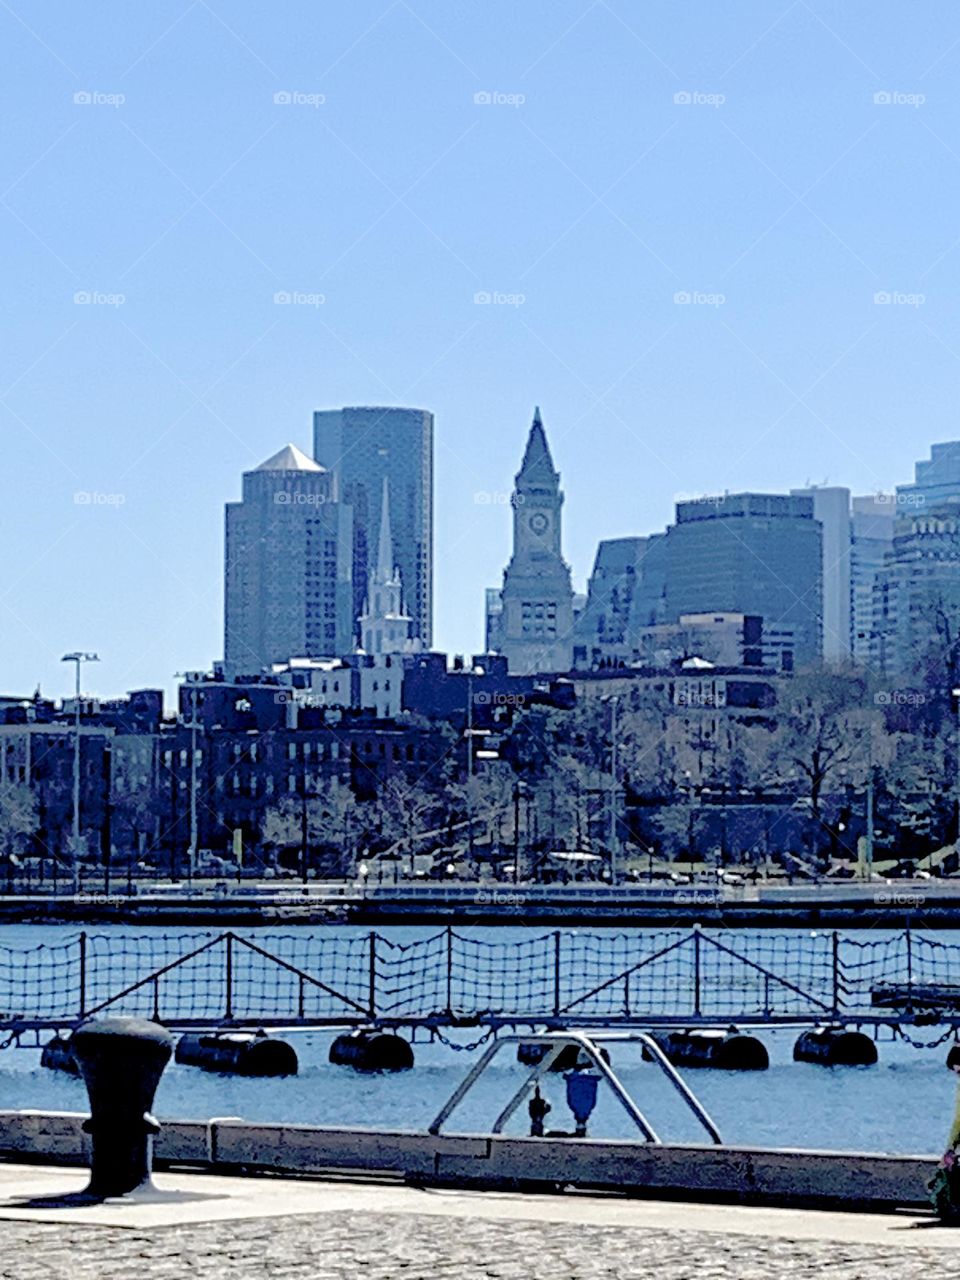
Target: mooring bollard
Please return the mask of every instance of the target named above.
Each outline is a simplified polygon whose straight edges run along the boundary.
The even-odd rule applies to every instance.
[[[160,1129],[151,1111],[158,1083],[173,1051],[173,1036],[157,1023],[130,1017],[118,1017],[92,1021],[79,1027],[72,1036],[72,1048],[87,1088],[92,1116],[82,1126],[92,1137],[91,1179],[85,1194],[101,1198],[115,1197],[151,1187],[153,1137]]]

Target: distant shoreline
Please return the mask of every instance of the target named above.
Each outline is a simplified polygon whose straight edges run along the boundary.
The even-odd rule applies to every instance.
[[[697,922],[709,928],[838,928],[848,929],[923,928],[960,929],[960,886],[922,882],[882,886],[780,887],[747,894],[693,887],[650,891],[632,885],[617,894],[608,889],[572,892],[566,887],[503,887],[444,886],[435,892],[354,891],[351,885],[331,894],[291,887],[280,892],[141,896],[90,892],[73,895],[0,895],[0,924],[128,924],[140,926],[188,926],[247,927],[367,925],[455,925],[603,927],[690,927]]]

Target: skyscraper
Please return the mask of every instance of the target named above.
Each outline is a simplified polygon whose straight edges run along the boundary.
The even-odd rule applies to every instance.
[[[630,621],[636,587],[640,577],[646,539],[638,536],[604,540],[599,543],[588,587],[587,601],[575,624],[575,665],[588,667],[601,659],[632,658],[633,641],[630,632]]]
[[[960,630],[960,498],[902,512],[896,518],[892,548],[874,580],[874,611],[870,654],[872,663],[879,673],[923,676],[938,673],[946,680],[953,679],[951,651]]]
[[[918,461],[915,465],[915,479],[913,483],[897,486],[896,495],[898,514],[906,509],[924,507],[929,510],[938,505],[960,498],[960,441],[952,441],[932,445],[930,459]]]
[[[573,594],[570,571],[561,553],[561,513],[563,500],[538,408],[532,423],[520,471],[516,474],[513,498],[513,553],[504,575],[502,594],[501,652],[506,655],[510,671],[516,674],[567,671],[573,663]]]
[[[855,662],[864,665],[876,660],[876,638],[874,634],[874,587],[877,576],[884,566],[888,554],[892,552],[896,509],[893,494],[864,495],[852,498],[851,579],[852,651]]]
[[[809,496],[813,501],[814,518],[822,525],[822,586],[823,598],[822,655],[825,662],[839,663],[849,659],[851,653],[851,497],[849,489],[837,486],[813,486],[790,491],[793,496]]]
[[[359,620],[367,598],[370,574],[378,545],[383,483],[388,480],[394,557],[402,579],[406,606],[412,618],[411,632],[428,649],[432,641],[433,570],[433,414],[423,409],[388,407],[351,407],[317,411],[314,415],[314,458],[337,477],[340,500],[353,508],[353,581],[352,614],[354,633],[359,637]]]
[[[764,628],[787,624],[795,628],[797,664],[816,661],[821,653],[822,599],[822,538],[820,522],[814,518],[814,505],[811,497],[745,493],[676,504],[676,523],[668,529],[666,541],[666,572],[665,621],[678,622],[681,615],[711,612],[740,613],[762,617]]]
[[[225,638],[224,667],[228,678],[259,673],[265,666],[294,657],[321,657],[347,653],[352,647],[352,527],[350,510],[337,500],[336,478],[290,444],[252,471],[244,473],[242,502],[225,504]]]

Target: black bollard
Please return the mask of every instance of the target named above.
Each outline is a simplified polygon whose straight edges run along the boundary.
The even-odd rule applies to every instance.
[[[82,1128],[92,1136],[91,1179],[85,1195],[101,1198],[115,1197],[151,1188],[153,1138],[160,1128],[151,1111],[157,1086],[173,1050],[173,1037],[162,1026],[140,1018],[116,1017],[92,1021],[79,1027],[72,1036],[72,1049],[88,1090],[91,1115]]]

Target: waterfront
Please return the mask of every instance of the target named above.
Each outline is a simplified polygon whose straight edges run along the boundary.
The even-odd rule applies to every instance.
[[[725,1141],[735,1143],[936,1154],[942,1149],[954,1103],[955,1080],[944,1070],[945,1046],[927,1051],[882,1038],[878,1066],[828,1069],[792,1061],[793,1030],[759,1032],[770,1052],[771,1066],[764,1074],[702,1071],[686,1075],[715,1120]],[[308,1031],[293,1036],[302,1063],[299,1077],[276,1081],[219,1076],[172,1063],[161,1084],[156,1106],[160,1117],[206,1118],[231,1115],[253,1120],[413,1129],[425,1127],[476,1057],[441,1043],[417,1043],[415,1070],[397,1075],[364,1076],[326,1062],[332,1031]],[[9,1049],[0,1053],[0,1107],[84,1111],[85,1095],[80,1081],[40,1068],[37,1050]],[[639,1061],[639,1051],[613,1048],[615,1068],[665,1140],[698,1141],[700,1135],[654,1068]],[[458,1118],[457,1128],[486,1129],[519,1078],[517,1069],[496,1068]],[[62,944],[73,931],[41,926],[8,926],[1,932],[3,946],[17,948]],[[602,1094],[590,1128],[596,1136],[632,1136],[632,1126],[613,1101]],[[464,929],[463,933],[489,941],[542,937],[542,929]],[[433,936],[435,929],[409,927],[381,931],[397,944]],[[566,1116],[561,1083],[551,1082],[546,1091],[554,1106],[553,1121],[562,1127]],[[129,927],[102,927],[95,934],[115,941],[132,936]],[[913,1029],[915,1038],[929,1042],[940,1037],[940,1027]],[[474,1029],[449,1036],[464,1043],[480,1036]],[[196,930],[165,930],[165,937],[196,936]],[[366,931],[338,927],[335,933],[362,938]],[[871,940],[887,942],[894,936],[878,932]],[[255,931],[243,931],[248,937],[265,939]]]

